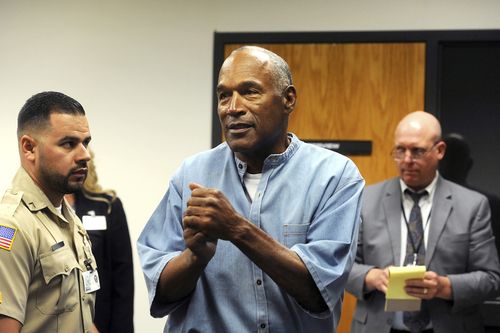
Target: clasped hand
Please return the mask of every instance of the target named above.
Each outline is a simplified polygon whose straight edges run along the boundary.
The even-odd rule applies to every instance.
[[[186,245],[193,253],[207,262],[212,258],[215,252],[218,239],[230,240],[236,233],[238,226],[241,222],[242,218],[235,210],[223,193],[217,189],[207,188],[195,183],[190,183],[189,186],[192,192],[191,197],[188,201],[186,210],[183,217],[184,233],[184,238]]]

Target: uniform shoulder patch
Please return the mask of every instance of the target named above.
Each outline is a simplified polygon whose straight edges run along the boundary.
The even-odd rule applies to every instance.
[[[3,225],[0,225],[0,249],[3,249],[9,251],[11,250],[15,237],[17,230],[16,228]]]

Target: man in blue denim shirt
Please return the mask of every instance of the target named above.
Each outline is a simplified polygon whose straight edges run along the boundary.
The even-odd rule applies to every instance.
[[[257,47],[243,47],[233,52],[224,63],[220,71],[217,89],[219,115],[226,142],[211,150],[195,155],[184,162],[171,181],[167,192],[145,227],[138,241],[138,249],[148,288],[152,315],[158,317],[169,315],[164,332],[333,332],[338,324],[345,282],[354,259],[360,211],[360,201],[364,182],[353,162],[338,154],[303,142],[287,131],[288,117],[295,107],[296,95],[287,63],[273,52]]]

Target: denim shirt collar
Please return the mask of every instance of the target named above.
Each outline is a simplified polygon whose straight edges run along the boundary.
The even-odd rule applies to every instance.
[[[279,154],[272,154],[267,157],[264,162],[263,167],[263,172],[267,169],[273,168],[279,165],[286,163],[294,154],[300,146],[301,142],[296,135],[292,133],[287,134],[290,139],[290,143],[284,152]],[[242,183],[246,172],[247,168],[247,164],[236,157],[236,156],[233,152],[233,155],[239,176]]]

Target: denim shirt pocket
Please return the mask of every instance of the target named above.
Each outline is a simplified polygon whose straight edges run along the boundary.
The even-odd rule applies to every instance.
[[[309,224],[284,224],[283,227],[284,241],[284,245],[289,248],[296,244],[301,243],[306,243],[306,237],[309,226]]]
[[[38,291],[36,298],[36,306],[41,312],[47,315],[56,315],[65,312],[70,312],[74,310],[79,300],[78,280],[80,272],[80,268],[73,253],[67,245],[61,249],[40,255],[40,262],[44,279],[46,286]]]

